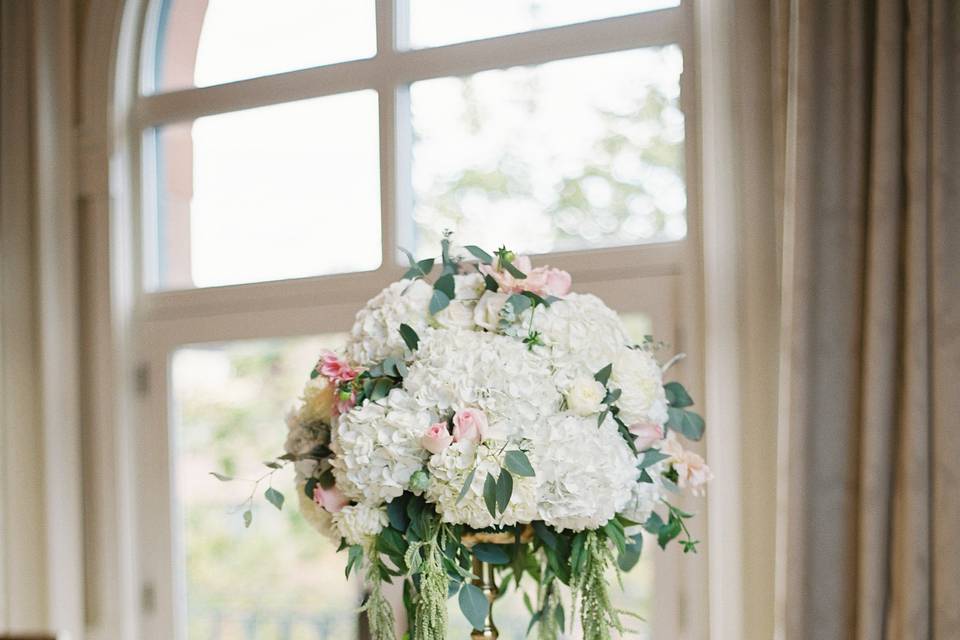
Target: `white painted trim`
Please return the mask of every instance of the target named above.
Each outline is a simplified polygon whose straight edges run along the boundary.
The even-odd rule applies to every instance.
[[[703,172],[703,231],[705,318],[706,406],[709,413],[707,444],[717,474],[709,489],[710,640],[739,640],[744,637],[742,575],[740,466],[742,441],[739,375],[739,338],[737,253],[739,228],[734,190],[736,161],[731,89],[732,2],[698,2],[698,21],[700,37],[700,65]]]

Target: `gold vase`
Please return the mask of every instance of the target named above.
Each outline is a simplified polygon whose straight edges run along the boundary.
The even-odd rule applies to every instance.
[[[480,588],[489,603],[488,612],[482,629],[474,629],[471,633],[471,640],[495,640],[500,636],[493,619],[493,605],[498,593],[495,578],[493,565],[481,561],[474,556],[472,570],[477,577],[471,583]]]
[[[473,560],[472,571],[476,577],[471,583],[480,588],[487,599],[489,604],[487,616],[482,629],[474,629],[471,634],[471,640],[496,640],[500,636],[493,620],[493,604],[498,594],[498,590],[495,582],[495,570],[493,565],[484,562],[474,556]],[[504,544],[510,544],[516,541],[515,534],[507,532],[471,532],[463,535],[462,540],[463,544],[470,548],[479,543]],[[521,531],[520,542],[525,544],[534,538],[532,526],[528,525]]]

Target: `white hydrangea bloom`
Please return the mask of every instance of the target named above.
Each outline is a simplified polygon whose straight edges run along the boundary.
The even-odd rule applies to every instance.
[[[405,343],[399,333],[400,324],[408,324],[419,334],[430,324],[429,303],[433,291],[431,285],[421,280],[402,280],[392,284],[371,300],[357,315],[346,346],[347,358],[357,365],[368,367],[381,362],[388,356],[403,357],[406,351]]]
[[[339,512],[332,514],[331,519],[338,533],[351,545],[367,545],[371,537],[377,535],[389,521],[385,509],[381,506],[375,506],[365,503],[344,506]]]
[[[533,441],[534,463],[538,488],[538,508],[541,519],[559,529],[583,530],[600,528],[623,509],[631,497],[630,487],[639,476],[635,457],[619,433],[615,422],[610,416],[598,427],[596,418],[561,414],[551,418],[538,431]]]
[[[620,410],[619,418],[629,425],[642,422],[664,425],[668,418],[666,397],[663,385],[661,368],[651,353],[641,349],[623,348],[614,362],[610,382],[612,387],[621,389],[622,395],[616,403]]]
[[[578,377],[591,376],[608,364],[613,363],[616,357],[630,342],[625,329],[617,314],[594,295],[570,293],[565,299],[556,301],[547,308],[538,307],[521,315],[519,322],[524,328],[529,321],[529,314],[533,313],[533,329],[539,332],[543,346],[535,348],[535,352],[548,359],[554,367],[557,386],[565,390]]]
[[[512,439],[544,416],[555,414],[561,403],[561,396],[552,381],[549,363],[531,352],[520,342],[515,339],[490,333],[458,330],[430,330],[422,334],[415,361],[409,366],[404,387],[420,407],[446,415],[462,408],[479,408],[484,412],[496,437],[502,440]]]
[[[619,513],[629,520],[642,525],[650,516],[656,507],[662,495],[662,489],[657,483],[637,482],[632,485],[629,499]]]
[[[534,479],[514,475],[513,493],[507,510],[495,519],[490,515],[483,498],[483,489],[488,473],[499,479],[503,454],[500,447],[492,447],[482,444],[475,446],[466,442],[460,442],[452,445],[441,453],[431,458],[428,467],[432,479],[426,493],[427,500],[434,503],[444,522],[463,523],[478,529],[492,526],[496,524],[509,525],[537,519],[536,483]],[[470,488],[461,500],[457,499],[474,465],[476,469]],[[500,452],[500,458],[495,457]]]
[[[388,502],[401,495],[407,487],[411,475],[423,466],[428,454],[419,441],[437,416],[416,404],[408,393],[399,388],[391,391],[388,397],[377,402],[367,402],[339,417],[332,432],[331,448],[336,455],[331,461],[337,486],[349,499],[374,503]]]

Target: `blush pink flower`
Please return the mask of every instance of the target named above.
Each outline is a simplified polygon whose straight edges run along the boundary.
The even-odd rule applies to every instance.
[[[340,391],[337,398],[334,408],[336,416],[349,412],[356,404],[356,393],[352,390],[348,391]]]
[[[441,454],[453,441],[453,437],[447,429],[447,424],[444,422],[437,422],[429,427],[427,431],[421,438],[421,446],[433,454]]]
[[[677,484],[681,489],[690,488],[693,495],[702,496],[705,492],[705,485],[713,478],[713,474],[709,467],[701,456],[691,451],[685,450],[675,438],[671,437],[664,440],[660,450],[671,457],[670,462],[677,472],[678,478]]]
[[[330,351],[326,351],[321,354],[320,359],[316,366],[316,370],[321,374],[337,384],[344,382],[348,382],[356,378],[358,372],[350,366],[347,362],[336,354]]]
[[[572,277],[568,272],[560,269],[551,268],[546,270],[546,282],[543,291],[543,295],[561,297],[563,297],[569,294],[572,286]]]
[[[474,443],[478,443],[486,437],[488,429],[488,423],[487,418],[483,412],[477,409],[468,409],[470,408],[457,411],[453,419],[453,440],[456,442],[466,441]]]
[[[663,426],[653,423],[639,422],[629,426],[629,431],[636,436],[635,445],[638,451],[642,451],[649,448],[664,437]]]
[[[497,283],[499,287],[499,291],[506,293],[517,293],[527,290],[525,283],[526,278],[517,278],[504,269],[499,268],[499,259],[492,265],[479,265],[479,270],[482,274],[491,276]],[[510,263],[517,269],[528,277],[533,270],[531,261],[528,256],[518,256]]]
[[[325,489],[318,483],[314,490],[313,500],[318,505],[331,513],[335,513],[341,511],[343,507],[347,505],[349,501],[335,485],[329,489]]]

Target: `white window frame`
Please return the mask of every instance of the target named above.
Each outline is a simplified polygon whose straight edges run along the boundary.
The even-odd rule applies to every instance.
[[[125,335],[140,388],[126,415],[137,424],[130,451],[152,451],[152,456],[137,456],[133,522],[137,533],[128,541],[134,549],[150,550],[135,554],[134,584],[141,597],[137,638],[179,639],[184,613],[177,609],[176,587],[181,584],[172,531],[175,515],[172,501],[169,420],[169,355],[180,346],[196,343],[322,333],[348,329],[357,307],[404,271],[394,260],[397,245],[411,245],[397,221],[412,208],[409,159],[410,131],[408,85],[414,81],[644,47],[678,44],[684,52],[681,104],[685,117],[685,159],[688,235],[681,241],[549,254],[549,263],[570,271],[578,288],[596,291],[616,309],[649,312],[660,337],[689,354],[678,372],[699,398],[703,387],[701,312],[699,111],[693,0],[685,0],[680,7],[537,30],[426,49],[405,50],[394,26],[406,19],[402,0],[376,0],[377,55],[373,58],[289,72],[225,84],[142,96],[138,69],[145,68],[146,36],[155,26],[148,1],[128,1],[124,28],[133,60],[119,61],[121,91],[116,100],[118,127],[113,176],[121,241],[110,240],[115,279],[122,279]],[[153,127],[209,115],[364,89],[376,89],[379,99],[382,265],[377,271],[208,288],[151,292],[143,285],[152,245],[144,240],[153,188],[143,132]],[[656,638],[707,638],[707,615],[687,616],[688,611],[707,612],[706,561],[681,561],[676,550],[666,553],[648,549],[656,557],[656,591],[651,633]],[[705,541],[706,504],[694,505],[703,515],[695,525]]]

